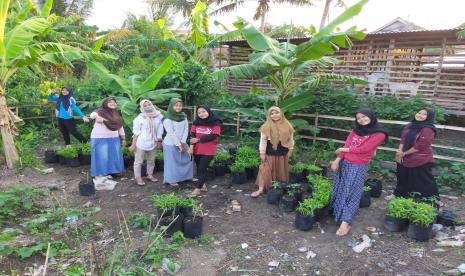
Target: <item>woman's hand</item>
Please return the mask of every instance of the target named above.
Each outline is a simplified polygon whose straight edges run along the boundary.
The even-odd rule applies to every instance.
[[[197,138],[191,138],[190,140],[190,144],[195,144],[199,142],[199,139]]]
[[[396,153],[395,159],[397,163],[401,164],[403,160],[403,158],[405,155],[403,152],[398,150]]]
[[[330,163],[330,167],[333,172],[336,172],[338,169],[339,171],[340,161],[341,160],[337,159],[331,162]]]
[[[178,145],[179,152],[183,152],[184,150],[184,146],[182,143]]]
[[[342,147],[340,149],[339,147],[336,151],[336,154],[338,154],[342,152],[347,153],[349,152],[349,148]]]
[[[265,154],[260,154],[260,158],[262,163],[265,162],[266,156]]]
[[[293,150],[294,149],[289,149],[287,155],[288,159],[289,158],[292,156]]]
[[[95,119],[96,122],[99,123],[104,123],[102,122],[106,121],[106,119],[98,115],[97,115]]]
[[[131,146],[127,149],[131,152],[136,152],[136,145],[135,144],[131,144]]]
[[[81,119],[86,123],[90,122],[89,121],[89,118],[86,116],[85,116]]]
[[[194,148],[195,147],[191,145],[188,150],[188,153],[191,157],[193,154]]]

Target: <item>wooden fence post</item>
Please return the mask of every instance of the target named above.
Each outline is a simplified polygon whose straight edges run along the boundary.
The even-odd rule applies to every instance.
[[[240,113],[237,113],[236,126],[236,137],[239,137],[240,133]]]
[[[196,114],[197,116],[196,112],[197,106],[194,105],[192,111],[192,120],[193,122],[196,118]]]
[[[318,113],[317,111],[314,121],[314,128],[315,128],[313,136],[313,144],[314,144],[316,140],[316,136],[318,127],[318,122],[319,116],[318,118]]]

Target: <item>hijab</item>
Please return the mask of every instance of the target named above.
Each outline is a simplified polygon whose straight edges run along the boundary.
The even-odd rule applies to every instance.
[[[169,103],[168,109],[167,109],[165,117],[171,120],[178,122],[185,120],[187,117],[185,113],[181,111],[182,112],[178,112],[174,111],[174,105],[179,102],[182,102],[182,100],[178,98],[172,98]]]
[[[384,142],[388,142],[388,132],[383,128],[381,124],[379,124],[378,120],[373,111],[369,108],[360,108],[355,114],[355,122],[354,131],[357,135],[361,136],[365,136],[370,135],[376,133],[383,133],[385,134],[385,138]],[[356,114],[358,114],[359,113],[363,114],[366,116],[370,119],[370,123],[369,124],[365,126],[361,125],[357,122]]]
[[[102,106],[96,110],[99,116],[103,117],[105,119],[104,124],[107,128],[113,131],[115,131],[119,130],[122,126],[122,122],[121,117],[117,110],[116,109],[112,109],[108,107],[108,103],[111,101],[115,101],[116,102],[115,98],[111,97],[110,97],[103,99]]]
[[[423,121],[418,121],[414,118],[409,124],[404,127],[408,128],[408,132],[406,136],[404,144],[403,149],[404,152],[410,149],[413,145],[416,137],[420,131],[424,128],[428,128],[432,129],[435,133],[435,137],[437,133],[437,129],[434,125],[434,120],[435,114],[434,110],[433,110],[429,108],[424,108],[420,110],[426,110],[427,114],[427,118]]]
[[[280,108],[276,106],[273,106],[268,109],[267,114],[266,122],[260,127],[260,131],[268,137],[270,137],[272,146],[275,151],[278,147],[279,143],[284,147],[289,148],[291,145],[294,129],[287,119],[285,117],[283,113]],[[271,111],[279,111],[281,114],[281,119],[277,121],[271,119]]]
[[[207,111],[208,115],[208,117],[204,119],[202,119],[198,117],[193,121],[193,125],[204,126],[208,126],[221,125],[222,123],[221,119],[217,118],[208,106],[198,106],[196,110],[196,112],[201,108],[205,109]]]
[[[71,99],[74,99],[73,95],[73,91],[72,87],[68,86],[63,86],[62,89],[66,89],[69,93],[67,96],[63,95],[61,91],[60,94],[58,98],[56,106],[56,110],[58,110],[59,112],[61,104],[63,104],[64,109],[67,111],[69,110],[71,103]]]
[[[140,102],[140,112],[141,110],[140,116],[141,116],[148,121],[146,128],[147,132],[152,140],[155,140],[156,136],[155,131],[155,118],[161,115],[160,111],[157,110],[151,101],[145,99]],[[146,112],[144,105],[146,102],[150,103],[150,107],[152,108],[152,112]]]

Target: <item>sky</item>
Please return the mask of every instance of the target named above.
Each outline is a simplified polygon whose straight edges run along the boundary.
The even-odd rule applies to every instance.
[[[442,29],[453,28],[465,22],[465,0],[370,0],[360,14],[342,27],[349,27],[356,24],[361,30],[374,31],[397,17],[401,17],[427,29]],[[138,15],[148,14],[148,10],[144,0],[94,0],[94,10],[87,23],[91,25],[97,25],[100,30],[116,29],[122,26],[128,12]],[[309,27],[312,24],[318,27],[320,22],[324,4],[324,0],[315,0],[315,6],[297,7],[281,4],[272,6],[266,21],[272,25],[291,24]],[[216,19],[229,28],[232,28],[231,24],[239,15],[258,27],[260,22],[252,20],[257,0],[246,0],[244,5],[233,12],[217,17],[211,17],[211,32],[217,31],[212,23]],[[343,11],[341,7],[331,7],[330,20]],[[177,15],[174,26],[180,25],[184,19]],[[348,6],[357,2],[356,0],[344,0]]]

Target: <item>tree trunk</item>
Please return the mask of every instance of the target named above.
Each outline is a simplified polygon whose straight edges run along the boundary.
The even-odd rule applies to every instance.
[[[266,12],[264,12],[261,17],[260,29],[262,33],[265,33],[265,22]]]
[[[330,3],[331,5],[332,0],[326,0],[325,3],[325,5],[323,13],[320,24],[319,30],[320,30],[325,26],[328,19],[329,13]]]
[[[8,169],[13,169],[15,165],[18,161],[19,157],[14,141],[13,136],[15,129],[15,123],[21,121],[8,107],[6,103],[6,95],[4,91],[3,87],[0,87],[0,130],[3,143],[3,148]]]

